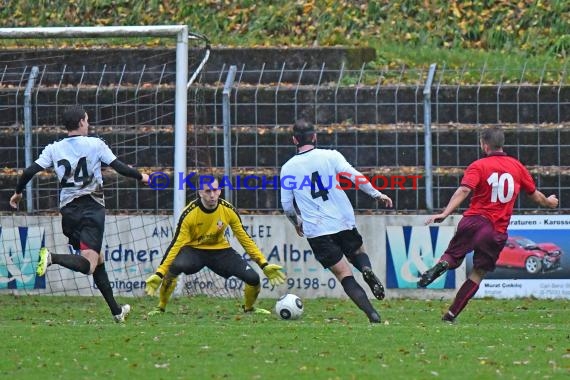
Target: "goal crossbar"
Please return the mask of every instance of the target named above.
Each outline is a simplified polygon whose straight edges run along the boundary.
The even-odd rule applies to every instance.
[[[18,28],[0,28],[0,38],[84,38],[107,37],[167,37],[187,33],[189,28],[185,25],[161,25],[159,26],[104,26],[82,27],[40,27]]]

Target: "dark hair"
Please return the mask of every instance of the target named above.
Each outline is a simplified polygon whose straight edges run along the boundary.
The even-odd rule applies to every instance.
[[[296,138],[298,142],[298,146],[310,144],[314,144],[313,137],[316,131],[314,125],[304,119],[300,119],[295,122],[293,129],[293,134],[295,138]]]
[[[481,133],[480,137],[483,142],[489,146],[491,150],[497,150],[503,148],[505,139],[503,130],[498,126],[493,126],[484,129]]]
[[[83,107],[75,105],[77,106],[71,106],[66,109],[63,115],[63,124],[68,131],[72,131],[78,129],[80,121],[85,118],[86,112]]]
[[[199,190],[206,190],[212,183],[216,181],[220,184],[221,180],[221,176],[216,174],[212,171],[207,171],[202,174],[196,172],[197,175],[193,176],[189,179],[186,180],[191,182],[190,183],[194,189]]]

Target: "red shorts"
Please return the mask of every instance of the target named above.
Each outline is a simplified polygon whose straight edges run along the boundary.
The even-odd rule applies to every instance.
[[[453,269],[458,267],[469,252],[474,251],[473,262],[473,268],[480,269],[486,271],[494,271],[499,255],[506,243],[508,234],[495,231],[491,222],[482,216],[476,215],[474,216],[466,216],[459,222],[457,230],[448,247],[440,259],[449,262],[449,268]]]

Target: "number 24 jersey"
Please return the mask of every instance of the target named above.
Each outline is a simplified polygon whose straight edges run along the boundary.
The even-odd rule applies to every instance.
[[[35,162],[45,169],[53,166],[60,183],[60,209],[77,197],[90,194],[98,202],[104,206],[103,191],[102,192],[103,180],[101,170],[101,162],[108,165],[117,158],[104,141],[97,137],[85,136],[69,136],[46,146]]]

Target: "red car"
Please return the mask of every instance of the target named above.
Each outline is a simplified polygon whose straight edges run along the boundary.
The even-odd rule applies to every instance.
[[[522,268],[531,274],[536,274],[545,271],[555,269],[560,267],[562,251],[556,244],[550,243],[537,243],[527,238],[518,236],[508,237],[507,243],[501,252],[496,266],[516,268]]]

